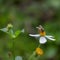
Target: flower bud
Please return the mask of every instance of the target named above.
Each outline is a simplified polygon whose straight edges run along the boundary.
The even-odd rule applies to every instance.
[[[39,48],[35,48],[37,49],[35,50],[37,55],[43,55],[43,50],[42,49],[38,47]]]

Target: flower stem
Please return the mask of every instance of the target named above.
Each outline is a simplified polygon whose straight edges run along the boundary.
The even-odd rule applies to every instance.
[[[30,56],[28,60],[34,60],[32,59],[35,55],[35,51],[34,51],[31,56]]]
[[[14,52],[15,48],[14,49],[15,42],[14,44],[14,39],[12,39],[13,41],[13,60],[15,60],[15,56]]]
[[[37,46],[40,47],[40,44]]]

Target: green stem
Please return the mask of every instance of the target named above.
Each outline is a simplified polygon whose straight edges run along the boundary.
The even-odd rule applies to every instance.
[[[35,50],[31,56],[30,56],[28,60],[32,60],[32,59],[35,55]]]
[[[14,38],[13,40],[13,60],[15,60],[15,56],[14,51],[15,50],[14,45],[15,45],[14,42]]]
[[[40,47],[40,44],[37,46]]]

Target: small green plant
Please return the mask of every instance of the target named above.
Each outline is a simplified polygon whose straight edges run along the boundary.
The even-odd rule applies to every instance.
[[[13,27],[13,25],[12,24],[8,24],[5,28],[0,29],[0,30],[4,32],[8,35],[9,35],[9,36],[12,40],[13,47],[12,45],[13,49],[13,60],[17,60],[15,59],[14,48],[14,42],[15,38],[17,38],[18,37],[20,33],[24,33],[24,29],[20,30],[18,30],[14,32]],[[11,52],[8,53],[9,57],[11,56]],[[21,58],[21,60],[22,60],[22,59]]]
[[[24,29],[20,30],[18,30],[14,32],[13,27],[13,25],[12,24],[8,24],[7,27],[0,29],[2,31],[8,34],[11,38],[15,38],[18,37],[18,36],[21,32],[24,33]]]

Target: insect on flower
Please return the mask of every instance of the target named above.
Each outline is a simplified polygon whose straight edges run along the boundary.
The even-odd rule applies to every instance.
[[[44,44],[47,42],[47,39],[52,40],[52,41],[55,41],[55,39],[53,38],[53,36],[50,36],[50,35],[46,35],[46,32],[44,31],[44,28],[40,24],[39,27],[35,27],[38,28],[39,34],[29,34],[29,36],[32,36],[32,37],[38,37],[39,38],[39,43]],[[48,38],[46,39],[46,38]]]

